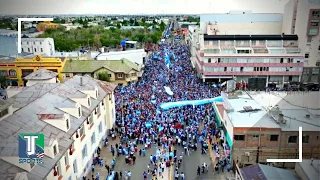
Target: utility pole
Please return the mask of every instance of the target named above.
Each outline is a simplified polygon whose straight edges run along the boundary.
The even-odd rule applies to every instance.
[[[256,163],[259,163],[259,157],[260,149],[260,145],[259,147],[258,145],[257,150]]]

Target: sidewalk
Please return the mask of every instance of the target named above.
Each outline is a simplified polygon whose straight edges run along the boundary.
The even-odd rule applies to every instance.
[[[114,157],[110,151],[110,147],[112,144],[115,148],[115,144],[118,143],[119,145],[119,139],[118,137],[114,140],[109,140],[109,145],[106,147],[102,147],[101,150],[100,155],[105,163],[107,163],[110,167],[111,169],[111,159]],[[99,180],[105,180],[108,174],[108,173],[107,169],[103,166],[102,167],[97,164],[96,163],[94,172],[93,174],[91,170],[88,174],[86,178],[88,179],[92,179],[92,175],[95,175],[96,172],[99,172],[100,176]],[[109,139],[111,139],[110,137]]]

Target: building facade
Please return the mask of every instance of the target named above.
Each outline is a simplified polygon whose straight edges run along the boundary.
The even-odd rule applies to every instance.
[[[104,74],[108,75],[108,80],[114,84],[119,85],[126,85],[130,82],[134,82],[138,81],[139,72],[140,72],[138,65],[126,59],[120,60],[68,60],[66,63],[62,72],[63,74],[63,78],[66,79],[71,78],[76,75],[88,75],[98,79],[100,74]]]
[[[265,82],[265,86],[276,86],[281,87],[291,82],[299,82],[302,74],[304,57],[298,46],[298,36],[281,34],[282,15],[276,14],[259,14],[230,14],[201,16],[202,19],[212,18],[213,23],[201,20],[200,29],[197,35],[191,35],[194,37],[192,41],[194,56],[191,61],[193,61],[199,77],[205,82],[216,81],[223,82],[230,79],[236,79],[236,81],[250,81],[250,78],[264,78]]]
[[[299,37],[299,45],[305,58],[304,65],[304,69],[301,81],[304,83],[314,83],[319,84],[320,80],[320,38],[319,34],[320,12],[320,5],[319,1],[313,0],[290,0],[286,5],[284,11],[283,29],[283,33],[288,34],[297,34]]]
[[[303,127],[303,136],[302,140],[303,146],[303,157],[308,159],[313,158],[315,159],[320,158],[320,149],[318,141],[319,137],[319,116],[318,118],[319,111],[311,112],[306,108],[312,108],[316,104],[319,97],[316,93],[304,94],[296,94],[288,95],[285,93],[279,93],[275,94],[262,92],[258,93],[254,92],[250,92],[248,96],[246,93],[234,94],[229,94],[224,103],[215,103],[214,107],[216,114],[216,118],[223,130],[224,138],[231,149],[231,156],[234,163],[241,167],[257,163],[267,164],[267,159],[298,159],[298,147],[299,127]],[[273,163],[274,166],[283,167],[294,167],[295,163]]]
[[[63,79],[63,77],[61,73],[65,63],[66,59],[67,58],[62,57],[58,58],[52,57],[44,57],[37,55],[38,56],[20,58],[16,58],[14,63],[16,68],[16,77],[18,81],[18,85],[21,86],[25,86],[27,81],[24,80],[24,78],[33,72],[41,68],[52,71],[58,73],[58,78],[61,83]]]
[[[22,42],[21,49],[22,47],[21,52],[31,53],[35,55],[44,55],[51,56],[55,54],[55,49],[54,42],[53,38],[22,38],[21,41]]]
[[[0,176],[1,179],[14,178],[22,178],[28,180],[55,180],[68,179],[73,180],[80,179],[88,173],[93,162],[93,157],[97,156],[97,148],[103,146],[103,140],[107,135],[107,131],[111,129],[115,121],[114,85],[85,76],[76,76],[64,83],[50,84],[36,84],[24,90],[11,98],[10,102],[14,102],[10,112],[7,116],[0,121],[1,132],[3,132],[0,136],[2,140],[1,147],[0,162],[3,168]],[[19,132],[43,133],[45,138],[45,143],[44,147],[45,155],[42,164],[18,164],[18,140]],[[31,93],[36,93],[38,96],[34,98],[22,98]],[[14,133],[13,129],[18,130],[18,133]]]
[[[44,21],[46,22],[42,22],[38,24],[37,24],[36,28],[38,32],[45,31],[46,29],[57,28],[61,25],[57,24],[56,24],[49,21]]]

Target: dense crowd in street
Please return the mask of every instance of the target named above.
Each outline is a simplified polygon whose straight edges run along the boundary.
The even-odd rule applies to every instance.
[[[183,162],[183,156],[189,156],[194,151],[200,151],[204,155],[209,156],[208,149],[208,143],[212,144],[212,149],[215,153],[216,161],[212,167],[217,171],[222,171],[226,167],[230,170],[228,147],[225,142],[223,134],[216,125],[215,118],[215,114],[211,104],[192,106],[186,106],[164,110],[160,108],[160,103],[188,100],[197,100],[219,96],[219,90],[200,81],[197,78],[189,60],[190,56],[189,50],[179,39],[177,44],[169,41],[162,42],[158,51],[154,51],[152,56],[146,60],[143,78],[137,82],[125,86],[121,86],[116,89],[115,97],[116,101],[116,127],[111,131],[112,137],[116,136],[120,138],[120,143],[109,147],[111,152],[115,158],[105,165],[109,173],[107,180],[112,179],[116,180],[124,178],[130,179],[132,174],[130,171],[116,172],[112,170],[116,164],[116,160],[119,156],[123,156],[126,164],[136,166],[136,156],[145,156],[147,151],[153,147],[157,148],[156,153],[146,158],[150,158],[150,163],[146,168],[145,172],[141,175],[141,179],[155,178],[162,179],[165,169],[174,166],[174,179],[185,179],[185,175],[180,169],[181,163],[193,163],[191,162]],[[208,165],[204,163],[199,165],[195,172],[199,175],[208,171]],[[164,86],[170,87],[173,93],[171,96],[164,90]],[[170,66],[163,59],[170,54]],[[220,145],[226,153],[220,155]]]

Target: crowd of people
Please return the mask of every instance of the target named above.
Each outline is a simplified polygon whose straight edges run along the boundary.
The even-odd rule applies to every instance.
[[[190,53],[187,47],[182,43],[178,39],[176,43],[165,41],[161,43],[158,50],[153,52],[152,56],[146,60],[143,76],[138,82],[131,83],[126,86],[120,86],[115,90],[116,108],[116,125],[114,132],[120,139],[120,143],[110,147],[111,153],[115,156],[124,156],[127,165],[136,165],[136,156],[145,157],[147,152],[153,145],[158,147],[156,153],[150,156],[150,163],[141,176],[145,180],[149,177],[158,178],[163,177],[164,169],[174,165],[175,167],[174,175],[175,179],[185,179],[184,173],[179,169],[183,160],[183,156],[187,156],[193,151],[201,150],[202,154],[206,154],[208,149],[208,143],[212,144],[212,148],[216,151],[217,162],[223,161],[222,165],[218,168],[223,168],[229,164],[229,154],[226,153],[224,157],[220,155],[219,144],[228,152],[228,148],[225,142],[223,135],[216,124],[214,111],[211,104],[192,106],[186,106],[164,110],[160,108],[160,103],[188,100],[197,100],[219,96],[219,89],[204,83],[198,79],[190,61]],[[120,176],[118,172],[110,171],[109,178],[117,180]],[[202,173],[206,173],[209,165],[203,164],[198,167],[197,172],[200,176],[201,166],[203,166]],[[164,86],[171,88],[173,94],[169,95],[164,89]],[[131,178],[131,171],[123,173],[127,180]],[[170,56],[170,64],[164,60],[166,56]]]

